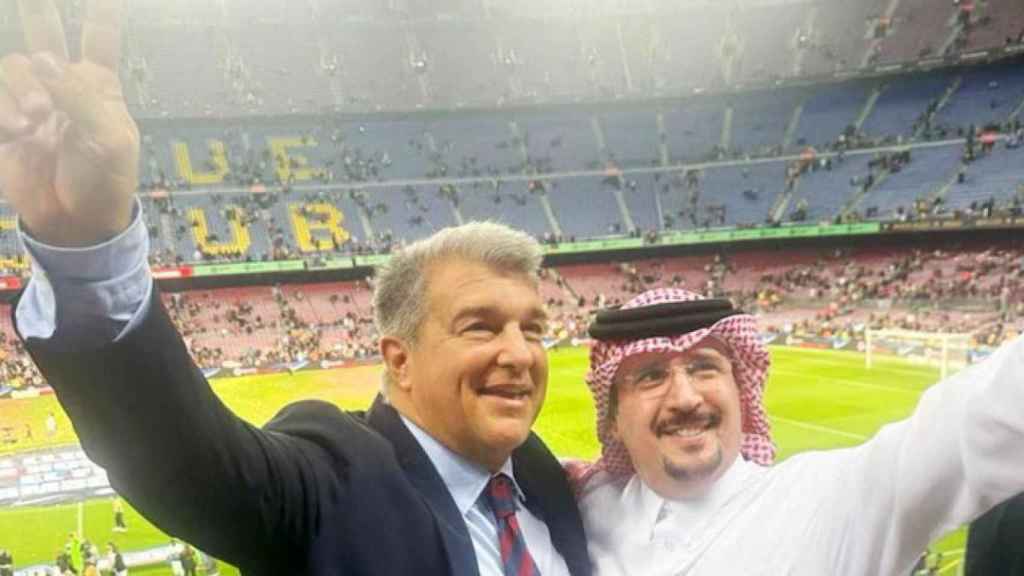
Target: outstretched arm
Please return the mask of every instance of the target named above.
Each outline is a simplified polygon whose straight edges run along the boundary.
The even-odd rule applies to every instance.
[[[884,427],[874,438],[857,448],[841,452],[843,485],[831,487],[833,498],[847,514],[843,541],[848,547],[842,556],[848,564],[861,566],[866,570],[840,571],[836,573],[890,574],[907,568],[934,538],[975,518],[993,506],[1024,489],[1024,337],[1001,347],[992,357],[945,380],[926,391],[910,419]]]
[[[127,111],[117,73],[123,0],[92,0],[87,9],[80,62],[70,61],[59,16],[52,0],[19,0],[28,53],[5,56],[0,66],[0,187],[17,213],[33,262],[33,278],[15,309],[18,328],[32,356],[54,388],[90,457],[106,468],[113,486],[155,523],[244,568],[298,570],[307,544],[314,539],[321,508],[345,497],[345,487],[337,484],[347,466],[344,455],[325,447],[324,438],[346,432],[350,419],[326,404],[308,404],[290,409],[284,418],[263,432],[233,415],[214,394],[164,310],[146,264],[146,232],[138,213],[133,216],[139,152],[139,131]],[[331,432],[295,422],[319,422]]]

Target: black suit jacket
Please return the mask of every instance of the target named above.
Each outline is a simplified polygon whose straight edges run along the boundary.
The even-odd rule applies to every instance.
[[[966,576],[1024,576],[1024,494],[1021,494],[997,506],[972,523],[969,530],[964,572]]]
[[[143,323],[119,342],[88,350],[63,351],[51,340],[27,339],[26,347],[55,390],[88,455],[107,470],[112,486],[157,526],[241,568],[246,575],[439,575],[478,576],[477,563],[467,527],[439,474],[393,408],[379,398],[367,412],[347,413],[325,402],[307,401],[289,405],[261,430],[239,419],[221,403],[191,358],[155,291]],[[574,576],[589,576],[591,571],[580,514],[560,464],[533,434],[512,456],[514,471],[530,510],[547,523],[553,543]]]

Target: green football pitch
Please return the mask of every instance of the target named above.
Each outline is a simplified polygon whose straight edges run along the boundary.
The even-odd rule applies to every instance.
[[[766,400],[780,459],[808,450],[838,448],[858,445],[887,423],[908,417],[922,392],[939,379],[938,369],[893,359],[877,361],[873,370],[866,370],[862,354],[774,347],[772,351],[773,365]],[[81,527],[86,537],[99,544],[114,540],[124,551],[164,544],[170,539],[130,509],[127,514],[129,532],[122,534],[111,533],[112,517],[110,501],[92,501],[78,505],[0,510],[0,546],[11,550],[19,566],[51,561],[71,530]],[[264,423],[283,405],[300,399],[321,398],[345,408],[366,408],[378,387],[380,367],[371,366],[327,371],[216,380],[213,387],[232,409],[254,423]],[[551,372],[547,401],[534,429],[560,457],[592,459],[600,452],[594,433],[594,408],[583,380],[587,367],[586,349],[563,349],[550,352]],[[58,432],[52,437],[20,442],[20,450],[75,440],[73,433],[53,397],[28,400],[0,402],[0,422],[10,422],[20,430],[27,424],[40,431],[48,410],[58,415]],[[962,529],[938,541],[931,550],[944,552],[940,574],[957,574],[966,536]],[[165,567],[143,571],[134,569],[131,573],[160,576],[170,573]],[[237,574],[228,567],[221,574]]]

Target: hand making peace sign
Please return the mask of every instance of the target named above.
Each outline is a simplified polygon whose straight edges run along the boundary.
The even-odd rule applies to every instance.
[[[83,28],[81,58],[78,62],[70,61],[63,25],[53,0],[18,0],[27,54],[14,53],[0,60],[0,189],[19,215],[29,234],[43,242],[57,246],[78,247],[96,244],[116,235],[130,224],[133,197],[138,181],[139,132],[125,105],[118,73],[121,56],[121,28],[124,0],[89,0]]]

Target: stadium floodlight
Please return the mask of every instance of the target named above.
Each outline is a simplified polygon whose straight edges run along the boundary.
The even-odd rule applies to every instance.
[[[892,356],[918,363],[937,366],[943,379],[969,364],[971,336],[967,334],[926,332],[894,329],[873,330],[869,328],[866,332],[865,351],[865,361],[867,369],[872,369],[877,356]]]

